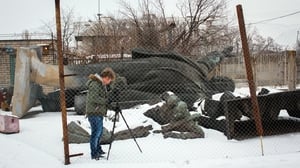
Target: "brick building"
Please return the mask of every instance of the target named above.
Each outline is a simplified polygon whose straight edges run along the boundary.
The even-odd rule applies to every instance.
[[[39,46],[42,48],[43,54],[42,59],[41,61],[48,64],[57,64],[57,57],[55,51],[56,41],[53,39],[23,39],[19,40],[0,40],[0,67],[1,65],[0,73],[0,88],[6,87],[4,88],[6,88],[14,85],[15,67],[15,63],[17,51],[18,48],[21,47]]]

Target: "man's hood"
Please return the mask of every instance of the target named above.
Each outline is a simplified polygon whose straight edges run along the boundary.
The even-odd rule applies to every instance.
[[[102,83],[102,79],[100,75],[96,73],[95,74],[91,74],[89,75],[89,79],[87,83],[87,86],[89,86],[89,84],[93,81],[99,81],[97,82]]]

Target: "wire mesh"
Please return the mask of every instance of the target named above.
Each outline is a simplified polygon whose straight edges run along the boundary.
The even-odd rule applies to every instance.
[[[68,109],[68,130],[69,142],[73,150],[79,149],[88,152],[87,144],[90,140],[91,127],[86,116],[86,108],[88,89],[87,83],[90,75],[100,74],[107,67],[112,68],[116,74],[116,80],[109,85],[105,87],[105,103],[96,106],[104,106],[108,111],[105,116],[101,143],[107,151],[107,144],[118,141],[114,147],[127,152],[119,153],[119,157],[128,157],[128,162],[135,161],[147,162],[145,160],[128,156],[137,154],[138,150],[127,150],[135,147],[128,145],[127,139],[137,138],[138,142],[142,142],[141,147],[144,151],[150,150],[150,147],[142,144],[152,143],[154,149],[167,156],[168,161],[174,159],[170,153],[180,153],[192,160],[201,157],[225,157],[254,155],[248,150],[260,151],[258,143],[252,142],[245,148],[246,140],[257,137],[252,106],[249,94],[244,64],[241,56],[232,57],[225,48],[219,48],[215,51],[197,53],[191,52],[201,50],[196,47],[182,49],[184,45],[172,48],[175,36],[170,29],[162,33],[154,29],[151,22],[142,30],[137,30],[121,22],[109,18],[90,24],[83,33],[75,37],[77,45],[76,52],[71,54],[65,49],[64,56],[66,105]],[[299,121],[299,90],[293,91],[275,89],[275,86],[286,86],[288,81],[288,68],[290,63],[286,54],[268,55],[253,57],[255,81],[258,85],[257,92],[264,136],[298,132],[300,128]],[[50,74],[41,80],[31,81],[42,87],[35,93],[38,101],[35,105],[40,105],[44,112],[52,112],[61,111],[58,86],[54,84],[57,79],[56,53],[52,43],[52,51],[42,52],[36,52],[40,60],[31,64],[38,68],[30,72],[31,78],[42,72],[40,67],[44,67],[43,71],[50,70]],[[278,146],[283,140],[279,138],[277,142],[266,140],[267,148],[269,153],[291,152],[296,149],[275,150],[269,146]],[[129,124],[130,130],[125,126],[125,121],[119,116],[115,117],[116,110],[121,110]],[[193,153],[191,149],[199,147],[200,152]],[[210,139],[210,145],[204,144],[203,139]],[[167,151],[163,151],[160,147],[170,145]],[[114,121],[116,129],[112,138],[112,131]],[[152,156],[154,160],[161,161],[159,156]],[[3,97],[1,104],[7,99]],[[227,143],[219,143],[220,139]],[[99,100],[104,97],[94,97]],[[1,94],[2,98],[4,94],[2,90]],[[170,24],[171,29],[174,24]]]
[[[163,137],[159,141],[169,139],[178,139],[180,143],[186,143],[180,140],[193,139],[194,145],[199,145],[197,141],[201,142],[202,138],[214,138],[210,130],[215,130],[224,136],[224,141],[228,141],[228,147],[215,145],[214,147],[208,148],[201,147],[207,150],[219,150],[218,154],[209,152],[204,156],[185,151],[183,147],[177,148],[170,146],[171,151],[181,150],[192,157],[201,157],[248,156],[247,152],[243,151],[243,141],[258,137],[253,116],[253,111],[247,87],[236,88],[235,79],[226,76],[223,71],[221,77],[216,70],[221,67],[223,62],[214,62],[216,57],[222,50],[203,56],[198,60],[194,60],[184,55],[178,53],[138,48],[132,48],[126,57],[121,53],[108,55],[99,54],[83,59],[70,58],[65,66],[68,73],[73,74],[66,87],[67,108],[74,108],[76,115],[85,115],[86,107],[87,82],[90,74],[100,74],[104,68],[111,67],[116,73],[116,79],[111,85],[107,86],[107,99],[111,99],[112,104],[118,103],[125,116],[131,123],[132,136],[121,119],[112,118],[116,108],[110,108],[106,117],[112,121],[104,121],[104,128],[101,145],[109,144],[115,141],[137,138],[146,138],[151,135]],[[289,133],[299,131],[298,96],[298,91],[276,90],[269,86],[264,87],[260,86],[257,93],[264,132],[264,136]],[[86,119],[82,119],[73,126],[69,125],[70,143],[89,143],[90,127]],[[50,106],[54,110],[44,109],[46,111],[58,111],[60,102],[54,102]],[[117,122],[115,133],[112,140],[113,120]],[[47,99],[51,97],[58,99],[54,92],[47,95]],[[259,144],[253,144],[253,150],[260,150]],[[150,105],[145,109],[140,109],[140,113],[135,111],[144,105]],[[231,139],[240,140],[238,145],[232,143]],[[230,148],[235,148],[234,153],[228,152]],[[118,94],[114,94],[115,89],[118,89]],[[225,57],[219,60],[229,59]],[[85,133],[79,133],[78,129]],[[145,117],[141,120],[140,116]],[[80,129],[77,127],[86,127]],[[235,149],[240,147],[240,150]]]

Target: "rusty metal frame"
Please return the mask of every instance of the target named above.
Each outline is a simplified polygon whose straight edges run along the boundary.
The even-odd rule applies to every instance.
[[[59,69],[59,74],[60,94],[60,103],[61,111],[62,123],[63,133],[64,151],[64,155],[65,165],[70,164],[70,157],[79,156],[84,154],[82,153],[70,155],[69,152],[69,143],[68,145],[69,140],[68,136],[67,119],[66,109],[65,90],[65,86],[64,77],[71,76],[69,75],[65,75],[64,72],[63,58],[62,49],[62,41],[61,26],[61,22],[60,17],[61,19],[60,12],[60,0],[55,0],[55,7],[56,21],[57,41],[57,46]]]
[[[242,44],[243,54],[244,54],[244,58],[246,69],[247,76],[250,92],[251,99],[253,110],[253,114],[255,122],[257,132],[261,139],[261,147],[262,145],[262,140],[263,130],[262,125],[259,108],[258,101],[256,95],[256,87],[254,82],[252,69],[250,56],[248,43],[247,40],[246,30],[244,20],[243,12],[242,7],[241,5],[237,5],[236,7],[238,18],[239,27]],[[263,147],[262,150],[262,155],[264,155],[263,152]]]

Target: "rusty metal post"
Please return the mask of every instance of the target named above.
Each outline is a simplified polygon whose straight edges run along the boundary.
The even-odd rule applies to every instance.
[[[261,146],[262,148],[262,140],[263,130],[262,126],[261,119],[258,102],[256,95],[256,87],[253,78],[253,74],[252,70],[250,57],[249,48],[247,40],[246,30],[244,20],[243,12],[241,4],[236,6],[237,11],[238,19],[239,26],[241,39],[242,43],[242,46],[244,57],[246,69],[248,82],[250,91],[251,100],[252,104],[253,114],[255,122],[257,132],[261,139]],[[264,155],[263,152],[263,148],[260,149],[262,149],[262,155]]]
[[[60,93],[60,99],[61,115],[62,119],[63,135],[64,147],[64,151],[65,165],[70,164],[69,151],[67,126],[66,103],[65,105],[65,91],[64,85],[65,87],[64,80],[64,69],[63,64],[62,45],[61,25],[60,16],[60,0],[55,0],[56,21],[57,41],[57,49],[58,57],[59,69],[59,73]]]
[[[71,164],[70,163],[70,157],[79,156],[83,155],[83,153],[81,153],[70,155],[69,152],[69,143],[68,145],[69,139],[68,135],[67,120],[66,104],[65,97],[65,84],[64,77],[73,76],[74,74],[65,75],[64,72],[63,58],[62,47],[62,40],[60,14],[60,0],[55,0],[56,23],[57,37],[57,51],[58,55],[59,73],[60,95],[60,103],[61,111],[62,123],[63,133],[64,151],[65,165]]]

